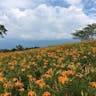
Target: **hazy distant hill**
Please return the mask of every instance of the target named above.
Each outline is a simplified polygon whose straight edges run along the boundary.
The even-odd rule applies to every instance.
[[[20,44],[24,46],[25,47],[36,47],[34,46],[39,47],[44,47],[54,45],[60,44],[73,42],[77,42],[78,40],[71,39],[59,40],[33,40],[35,41],[29,40],[23,40],[13,39],[9,40],[5,39],[1,39],[0,42],[0,49],[4,48],[3,49],[5,48],[10,49],[16,47],[17,44]]]

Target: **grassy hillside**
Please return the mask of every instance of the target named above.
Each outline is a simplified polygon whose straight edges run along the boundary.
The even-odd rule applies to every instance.
[[[96,96],[96,41],[86,41],[86,42],[70,44],[61,45],[45,48],[34,49],[26,51],[19,51],[12,53],[13,52],[4,53],[0,53],[0,96]]]

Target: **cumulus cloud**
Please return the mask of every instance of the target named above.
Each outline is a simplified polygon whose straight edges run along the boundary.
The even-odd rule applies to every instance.
[[[94,22],[94,20],[90,18],[86,15],[83,12],[81,8],[77,8],[76,6],[71,6],[67,8],[62,7],[58,7],[48,6],[46,4],[42,4],[32,9],[21,10],[18,8],[10,9],[4,12],[0,12],[0,23],[2,23],[7,26],[8,31],[9,29],[7,37],[10,38],[26,39],[35,40],[58,39],[64,39],[71,38],[71,33],[75,31],[77,29],[81,28],[87,24],[90,23]]]
[[[81,5],[81,0],[60,0],[60,1],[57,5],[58,0],[21,0],[10,0],[10,3],[9,0],[1,0],[0,3],[0,23],[5,25],[6,26],[8,30],[8,34],[7,34],[6,38],[25,39],[34,40],[57,39],[68,39],[72,37],[71,34],[73,32],[78,29],[82,28],[83,27],[87,24],[94,22],[94,19],[86,15],[83,11],[81,6],[78,5]],[[65,7],[66,4],[65,3],[65,2],[66,2],[71,6]],[[64,7],[60,6],[61,4],[64,5]]]
[[[80,4],[81,2],[81,0],[66,0],[68,3],[73,4]]]
[[[28,7],[29,6],[29,2],[28,2],[25,0],[21,1],[23,0],[9,0],[11,1],[7,0],[0,0],[0,7],[3,8],[18,8],[16,7],[21,8],[25,8],[26,5]]]
[[[49,6],[61,6],[66,7],[70,4],[66,4],[68,3],[63,0],[9,0],[11,1],[7,0],[0,0],[0,8],[8,9],[13,8],[18,8],[22,10],[33,8],[38,6],[42,4],[45,4]]]

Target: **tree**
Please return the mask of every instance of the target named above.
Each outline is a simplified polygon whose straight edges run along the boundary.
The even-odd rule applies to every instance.
[[[90,24],[85,27],[81,30],[76,30],[76,32],[74,33],[71,34],[73,35],[75,39],[88,40],[93,40],[95,38],[96,34],[96,23],[92,23],[94,24]]]
[[[23,46],[19,44],[20,45],[16,45],[16,49],[19,50],[24,50],[24,47]]]
[[[5,35],[8,30],[4,27],[6,26],[0,24],[0,36],[3,37],[4,37],[4,33]]]

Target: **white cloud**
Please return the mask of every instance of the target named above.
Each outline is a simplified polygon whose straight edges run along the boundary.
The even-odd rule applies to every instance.
[[[43,3],[46,3],[50,1],[46,0],[48,1],[44,0],[0,0],[0,10],[1,8],[5,9],[18,8],[23,9],[21,10],[33,8]],[[55,0],[53,0],[53,1],[54,1]]]
[[[66,0],[68,3],[73,4],[80,4],[81,0]]]
[[[1,23],[2,23],[9,29],[7,37],[10,38],[27,39],[35,40],[52,39],[60,39],[71,38],[70,32],[71,33],[75,31],[73,30],[77,30],[76,29],[84,27],[86,24],[94,22],[94,20],[90,18],[86,15],[83,13],[82,9],[78,8],[75,6],[71,6],[68,8],[58,7],[54,7],[50,6],[50,7],[44,4],[42,4],[37,7],[33,9],[27,9],[23,11],[19,10],[18,8],[10,9],[6,11],[3,14],[1,11],[0,17]]]
[[[29,4],[28,0],[22,0],[24,1],[20,0],[0,0],[0,6],[4,8],[18,8],[16,7],[21,8],[25,8],[25,6],[29,6]]]

